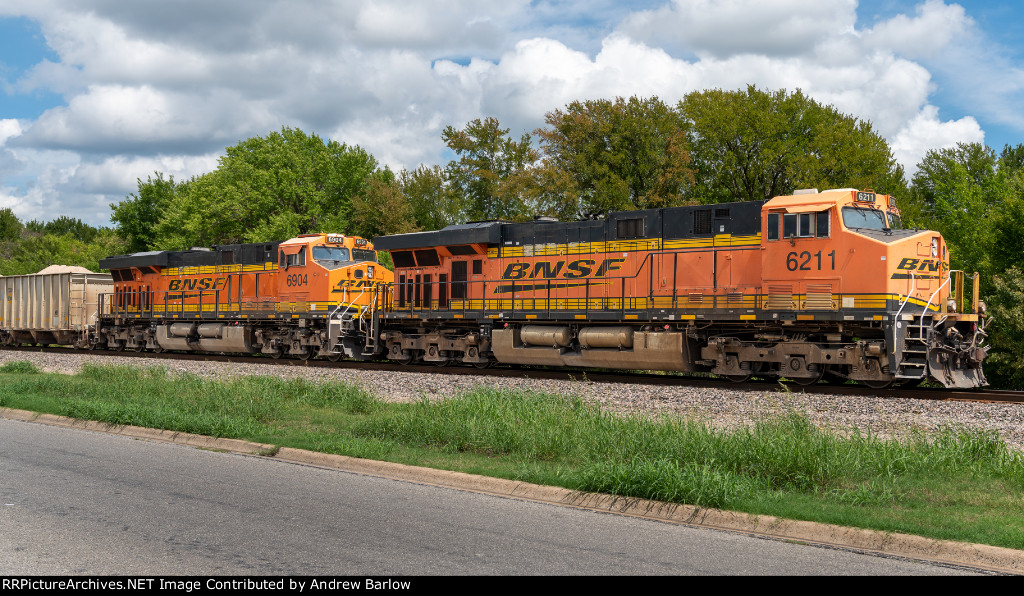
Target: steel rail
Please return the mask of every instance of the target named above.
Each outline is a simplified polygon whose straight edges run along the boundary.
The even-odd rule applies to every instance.
[[[499,365],[488,368],[479,368],[465,365],[401,364],[385,360],[360,361],[352,360],[331,361],[322,359],[273,358],[261,355],[235,355],[210,353],[92,350],[58,347],[22,346],[1,346],[0,352],[34,352],[99,356],[242,363],[295,367],[356,369],[466,376],[516,377],[523,378],[584,381],[591,382],[705,387],[746,392],[780,390],[793,392],[835,395],[870,396],[882,398],[1024,404],[1024,391],[989,389],[973,389],[969,390],[922,387],[911,388],[901,387],[874,389],[862,385],[819,382],[807,385],[775,379],[754,379],[739,383],[711,375],[643,372],[630,373],[593,369],[570,369],[527,366],[512,367]]]

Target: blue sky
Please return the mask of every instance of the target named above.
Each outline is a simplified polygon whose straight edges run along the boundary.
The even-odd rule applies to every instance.
[[[996,149],[1024,142],[1024,68],[1024,10],[1019,3],[968,0],[649,0],[629,2],[568,0],[218,0],[125,3],[117,0],[0,0],[0,208],[10,207],[24,220],[72,216],[96,225],[109,225],[110,206],[136,190],[138,181],[158,171],[182,180],[214,169],[224,149],[246,138],[291,126],[367,150],[394,170],[442,163],[448,158],[440,136],[445,125],[460,127],[474,118],[493,116],[516,135],[544,126],[544,114],[577,99],[653,94],[672,105],[690,91],[709,88],[800,89],[817,100],[872,123],[910,174],[927,150],[980,141]]]

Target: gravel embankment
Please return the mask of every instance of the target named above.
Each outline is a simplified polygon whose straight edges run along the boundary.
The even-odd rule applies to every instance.
[[[162,366],[170,370],[206,377],[220,377],[253,375],[300,376],[315,380],[354,383],[387,400],[404,401],[455,396],[482,384],[511,390],[536,390],[583,397],[613,411],[642,414],[677,414],[702,420],[722,429],[747,424],[795,409],[806,413],[814,424],[842,431],[854,428],[883,437],[900,436],[911,430],[930,432],[948,426],[995,430],[1014,449],[1024,451],[1024,404],[991,404],[827,395],[776,390],[754,392],[722,389],[679,386],[659,386],[474,376],[455,376],[412,372],[314,368],[176,360],[164,360],[88,355],[45,354],[36,352],[0,352],[0,364],[18,360],[31,362],[43,371],[75,374],[86,360],[111,365],[142,366]]]

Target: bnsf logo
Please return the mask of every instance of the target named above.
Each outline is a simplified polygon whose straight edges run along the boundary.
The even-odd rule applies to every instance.
[[[921,271],[936,272],[941,270],[943,265],[942,261],[931,259],[926,259],[904,258],[896,268],[900,270],[911,271]]]
[[[594,277],[602,277],[613,271],[620,269],[626,259],[622,258],[606,259],[595,269],[598,261],[587,259],[583,259],[570,262],[566,261],[540,261],[532,264],[523,262],[510,263],[503,272],[502,279],[507,280],[534,279],[555,279],[559,278],[574,279],[589,277],[594,273]]]
[[[227,283],[227,277],[218,278],[208,277],[203,278],[189,279],[178,279],[170,280],[167,291],[190,290],[223,290]]]

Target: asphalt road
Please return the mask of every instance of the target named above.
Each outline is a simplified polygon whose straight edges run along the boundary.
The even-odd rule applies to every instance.
[[[910,561],[798,544],[378,478],[255,457],[209,451],[92,432],[0,419],[0,575],[84,574],[89,575],[381,575],[761,575],[784,574],[816,575],[963,574],[962,570]]]

